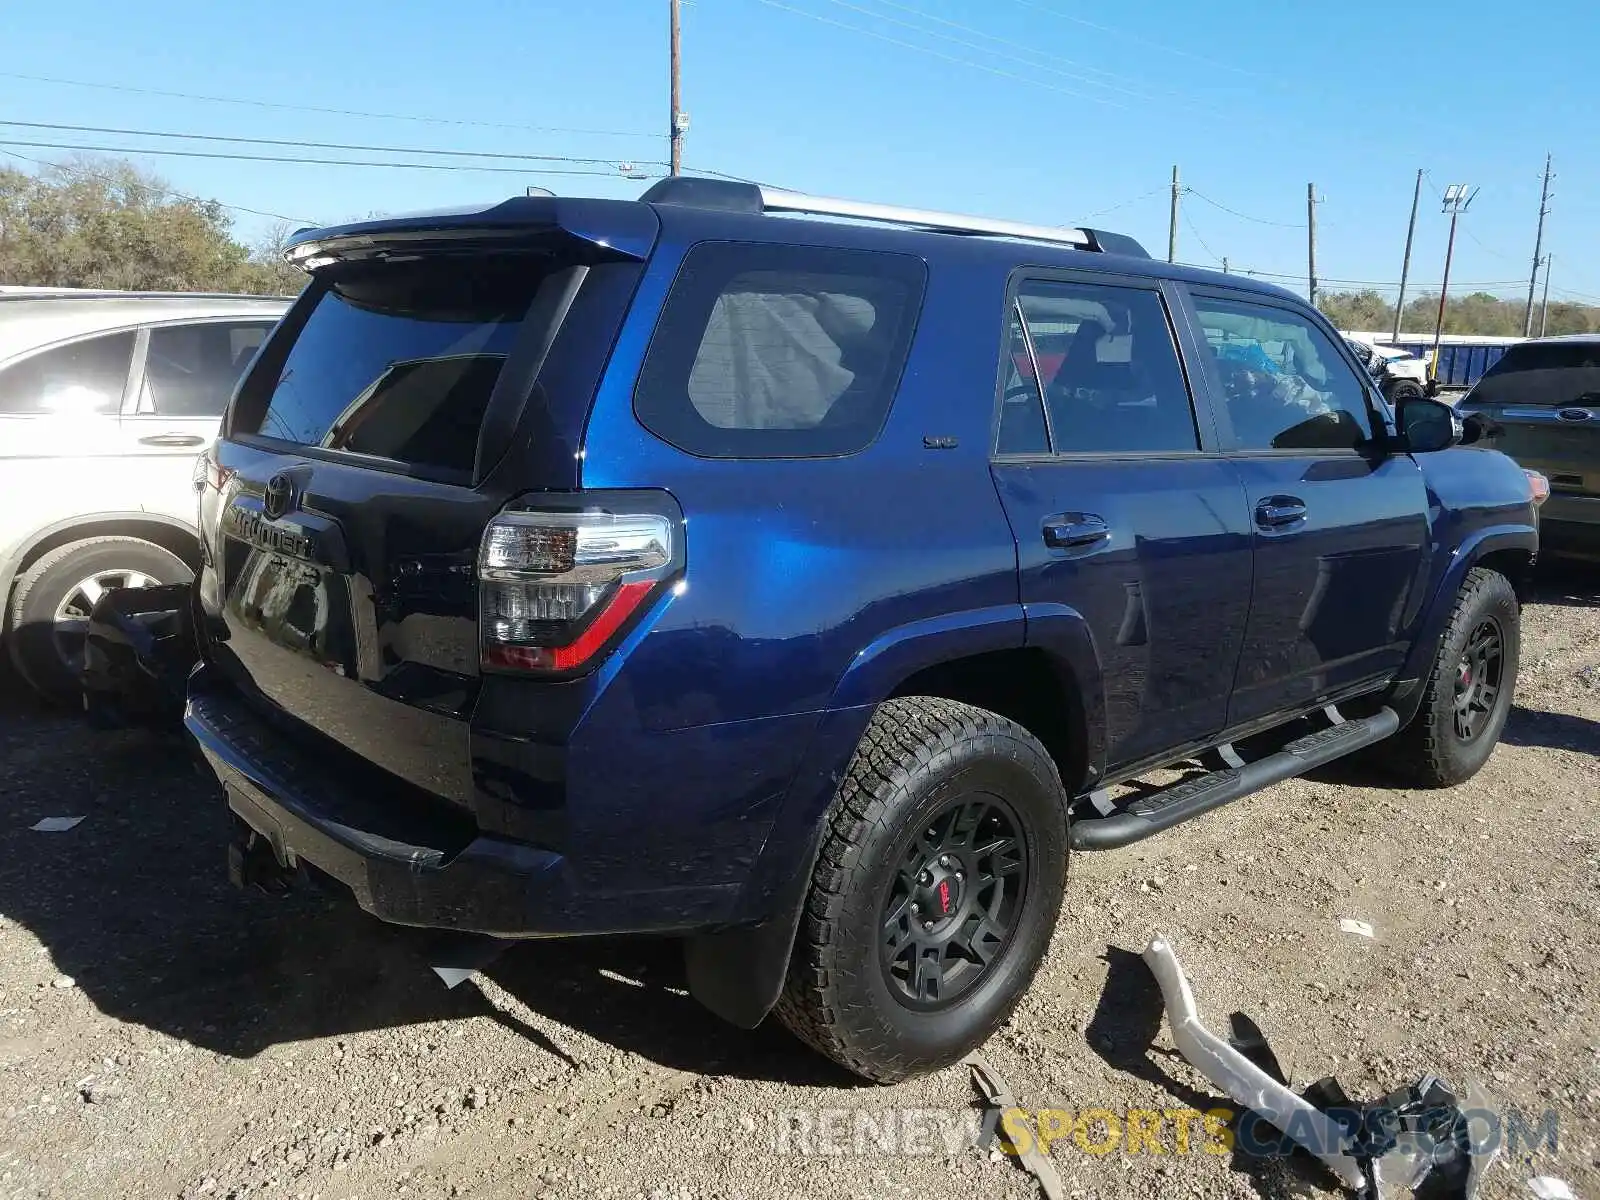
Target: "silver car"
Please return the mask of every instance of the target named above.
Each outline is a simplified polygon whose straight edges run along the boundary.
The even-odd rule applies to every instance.
[[[290,302],[283,299],[219,295],[118,293],[39,289],[0,289],[0,544],[0,580],[5,640],[18,673],[43,694],[76,704],[83,633],[93,604],[108,588],[187,582],[196,564],[194,469],[197,457],[217,434],[220,416],[240,375]]]

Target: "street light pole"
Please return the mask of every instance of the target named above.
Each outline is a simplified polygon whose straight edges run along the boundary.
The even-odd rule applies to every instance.
[[[1451,220],[1444,271],[1441,287],[1430,371],[1433,379],[1437,381],[1439,354],[1446,308],[1449,279],[1453,256],[1453,249],[1459,216],[1468,209],[1478,190],[1464,184],[1452,184],[1445,189],[1443,200],[1443,211],[1451,216]]]

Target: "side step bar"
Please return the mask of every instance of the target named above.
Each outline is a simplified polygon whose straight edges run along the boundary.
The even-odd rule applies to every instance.
[[[1244,765],[1205,773],[1139,798],[1114,814],[1075,821],[1071,826],[1070,845],[1077,850],[1106,850],[1126,846],[1289,778],[1295,777],[1394,734],[1399,728],[1398,715],[1387,706],[1371,716],[1357,720],[1345,720],[1291,742],[1280,751]]]

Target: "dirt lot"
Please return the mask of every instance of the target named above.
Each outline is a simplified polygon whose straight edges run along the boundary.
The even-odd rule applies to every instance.
[[[528,945],[452,993],[426,970],[423,939],[320,897],[272,899],[233,892],[223,872],[224,816],[178,744],[135,733],[104,734],[30,706],[8,678],[0,704],[0,1197],[662,1197],[1036,1196],[1034,1181],[1008,1160],[959,1145],[972,1087],[960,1069],[891,1089],[857,1087],[771,1027],[749,1035],[721,1025],[686,997],[674,947],[646,942]],[[1427,1071],[1481,1081],[1498,1105],[1556,1117],[1560,1140],[1499,1163],[1484,1195],[1525,1196],[1530,1174],[1559,1175],[1593,1199],[1600,1187],[1600,618],[1595,575],[1550,576],[1526,616],[1522,685],[1504,745],[1474,782],[1444,794],[1394,790],[1352,766],[1281,786],[1128,852],[1078,857],[1052,954],[1021,1009],[986,1050],[1025,1107],[1207,1109],[1211,1088],[1171,1052],[1149,976],[1134,956],[1156,930],[1172,936],[1214,1029],[1236,1008],[1258,1020],[1297,1085],[1335,1073],[1353,1096],[1372,1098]],[[1164,1154],[1089,1153],[1069,1139],[1052,1152],[1072,1195],[1336,1196],[1315,1164],[1204,1152],[1199,1136],[1181,1156],[1168,1126]],[[899,1109],[927,1109],[893,1155],[849,1136],[860,1114],[883,1123]],[[794,1109],[842,1139],[846,1154],[805,1154]],[[68,833],[31,832],[44,816],[86,817]],[[1340,932],[1341,916],[1371,922],[1375,940]]]

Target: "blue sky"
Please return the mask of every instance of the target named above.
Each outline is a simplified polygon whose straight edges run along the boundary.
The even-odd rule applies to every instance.
[[[1304,287],[1306,183],[1318,185],[1319,273],[1324,280],[1397,282],[1415,170],[1428,168],[1411,280],[1437,284],[1447,232],[1435,189],[1462,180],[1483,189],[1464,222],[1451,281],[1514,297],[1526,291],[1544,153],[1553,152],[1557,177],[1545,247],[1556,255],[1552,296],[1600,300],[1600,130],[1593,89],[1600,9],[1585,0],[1546,0],[1519,8],[1477,0],[1326,5],[1240,0],[1228,6],[1160,0],[686,0],[683,50],[687,164],[819,192],[1050,223],[1090,223],[1130,233],[1165,253],[1169,170],[1179,163],[1185,185],[1179,258],[1293,276]],[[597,158],[600,177],[484,172],[341,167],[142,156],[175,187],[234,205],[318,221],[495,198],[537,183],[565,193],[634,196],[645,185],[617,176],[614,163],[665,158],[667,0],[447,4],[437,0],[276,0],[271,4],[82,1],[69,7],[6,5],[7,53],[0,62],[0,119],[235,136]],[[0,125],[0,140],[335,157],[403,157],[151,140]],[[193,100],[16,78],[20,74],[215,97]],[[376,119],[269,105],[427,116],[431,121]],[[254,238],[270,219],[238,212],[236,232]],[[0,150],[46,160],[61,150],[0,144]]]

